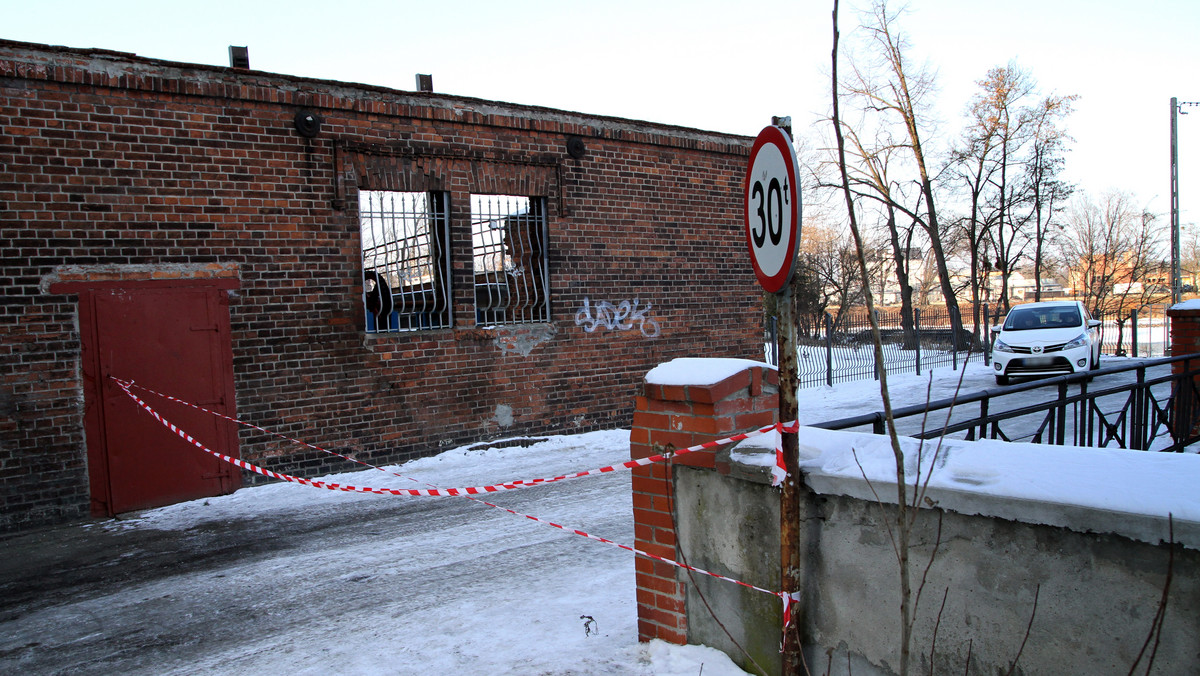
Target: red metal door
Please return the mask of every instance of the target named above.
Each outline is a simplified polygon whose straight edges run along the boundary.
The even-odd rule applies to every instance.
[[[126,395],[108,376],[120,378],[233,417],[232,359],[227,292],[220,284],[183,285],[176,281],[170,285],[147,284],[89,289],[81,295],[81,329],[86,388],[89,473],[94,514],[108,515],[232,492],[241,478],[231,465],[204,453],[169,430]],[[237,457],[237,435],[233,424],[193,408],[137,391],[158,413],[212,449]]]

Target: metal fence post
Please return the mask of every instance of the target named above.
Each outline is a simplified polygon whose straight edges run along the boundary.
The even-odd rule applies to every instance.
[[[1083,380],[1079,382],[1080,389],[1079,393],[1080,399],[1075,405],[1074,426],[1075,424],[1074,443],[1077,446],[1086,446],[1090,444],[1090,427],[1089,422],[1091,405],[1087,395],[1088,393],[1088,380]]]
[[[1055,440],[1052,444],[1059,445],[1065,445],[1065,432],[1067,409],[1066,401],[1068,392],[1067,383],[1063,382],[1058,385],[1058,396],[1057,417],[1055,421],[1055,428],[1052,433]]]
[[[832,375],[833,371],[832,366],[832,319],[829,313],[825,311],[824,315],[826,338],[826,384],[831,387],[833,383]]]
[[[982,303],[982,313],[983,323],[981,340],[983,345],[984,359],[985,365],[989,365],[991,361],[990,357],[991,347],[991,322],[989,316],[989,309],[987,303]]]
[[[1139,350],[1138,339],[1138,310],[1134,308],[1131,312],[1131,319],[1132,325],[1131,338],[1132,356],[1137,359]]]
[[[1162,308],[1163,344],[1163,356],[1170,354],[1175,354],[1171,351],[1173,337],[1170,328],[1170,322],[1168,321],[1167,310],[1170,306],[1166,304],[1162,304]]]
[[[957,372],[958,332],[956,327],[961,326],[961,321],[955,321],[962,317],[955,312],[948,313],[950,321],[952,352],[952,368]]]
[[[1149,439],[1147,439],[1147,427],[1149,388],[1145,386],[1146,367],[1142,365],[1136,369],[1136,380],[1137,386],[1131,392],[1132,405],[1131,420],[1132,429],[1130,434],[1132,441],[1128,442],[1129,449],[1138,450],[1147,450],[1149,446]]]
[[[882,346],[881,344],[879,351],[872,349],[872,352],[874,364],[874,380],[880,380],[880,370],[881,366],[879,358],[882,351]],[[880,323],[879,322],[880,315],[878,310],[874,310],[876,324]]]
[[[914,316],[914,330],[916,341],[916,349],[915,368],[917,376],[921,375],[921,333],[920,328],[921,312],[920,308],[914,308],[913,312]]]
[[[1101,346],[1102,353],[1106,339],[1106,331],[1107,327],[1105,318],[1104,318],[1102,310],[1098,309],[1096,314],[1093,315],[1093,319],[1099,320],[1101,323],[1099,331]],[[1114,355],[1115,357],[1115,350],[1113,350]]]
[[[982,440],[988,438],[987,426],[987,422],[989,411],[990,396],[985,395],[980,402],[980,409],[978,433],[978,439]],[[967,440],[971,440],[969,436]]]

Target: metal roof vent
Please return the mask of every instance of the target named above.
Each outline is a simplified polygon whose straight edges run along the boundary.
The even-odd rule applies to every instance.
[[[229,48],[229,55],[230,67],[235,68],[249,69],[248,46],[231,46]]]

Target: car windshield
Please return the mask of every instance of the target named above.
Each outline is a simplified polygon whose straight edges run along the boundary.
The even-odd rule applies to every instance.
[[[1062,307],[1024,308],[1015,308],[1009,313],[1003,326],[1005,331],[1036,329],[1063,328],[1079,327],[1082,323],[1081,316],[1077,308],[1068,306]]]

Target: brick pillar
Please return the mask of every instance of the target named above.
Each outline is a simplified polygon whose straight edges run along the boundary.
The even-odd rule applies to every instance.
[[[643,395],[637,398],[631,433],[631,459],[640,459],[660,452],[654,445],[672,444],[677,450],[773,424],[778,414],[778,373],[770,367],[740,359],[676,360],[661,368],[673,374],[686,369],[689,377],[660,376],[659,368],[647,375]],[[657,638],[680,645],[687,642],[687,609],[685,605],[685,572],[675,566],[640,556],[635,559],[640,642]],[[674,487],[664,462],[634,469],[632,479],[635,546],[642,551],[679,561],[671,502]],[[729,466],[717,463],[715,450],[687,454],[673,461],[677,464],[709,468],[728,474]]]
[[[1167,313],[1170,321],[1171,343],[1171,356],[1179,356],[1196,353],[1200,353],[1200,308],[1189,308],[1186,303],[1168,308]],[[1177,423],[1174,438],[1179,441],[1196,432],[1200,417],[1200,405],[1194,393],[1200,389],[1200,376],[1196,376],[1193,380],[1195,387],[1174,392],[1174,419]],[[1175,376],[1200,367],[1200,361],[1185,360],[1172,363],[1172,371]],[[1178,425],[1179,421],[1192,420],[1190,425]]]
[[[1167,314],[1170,320],[1171,344],[1171,355],[1182,355],[1200,352],[1200,308],[1194,308],[1184,309],[1188,306],[1180,304],[1168,309]],[[1173,367],[1176,373],[1183,371],[1183,367],[1177,364]]]

